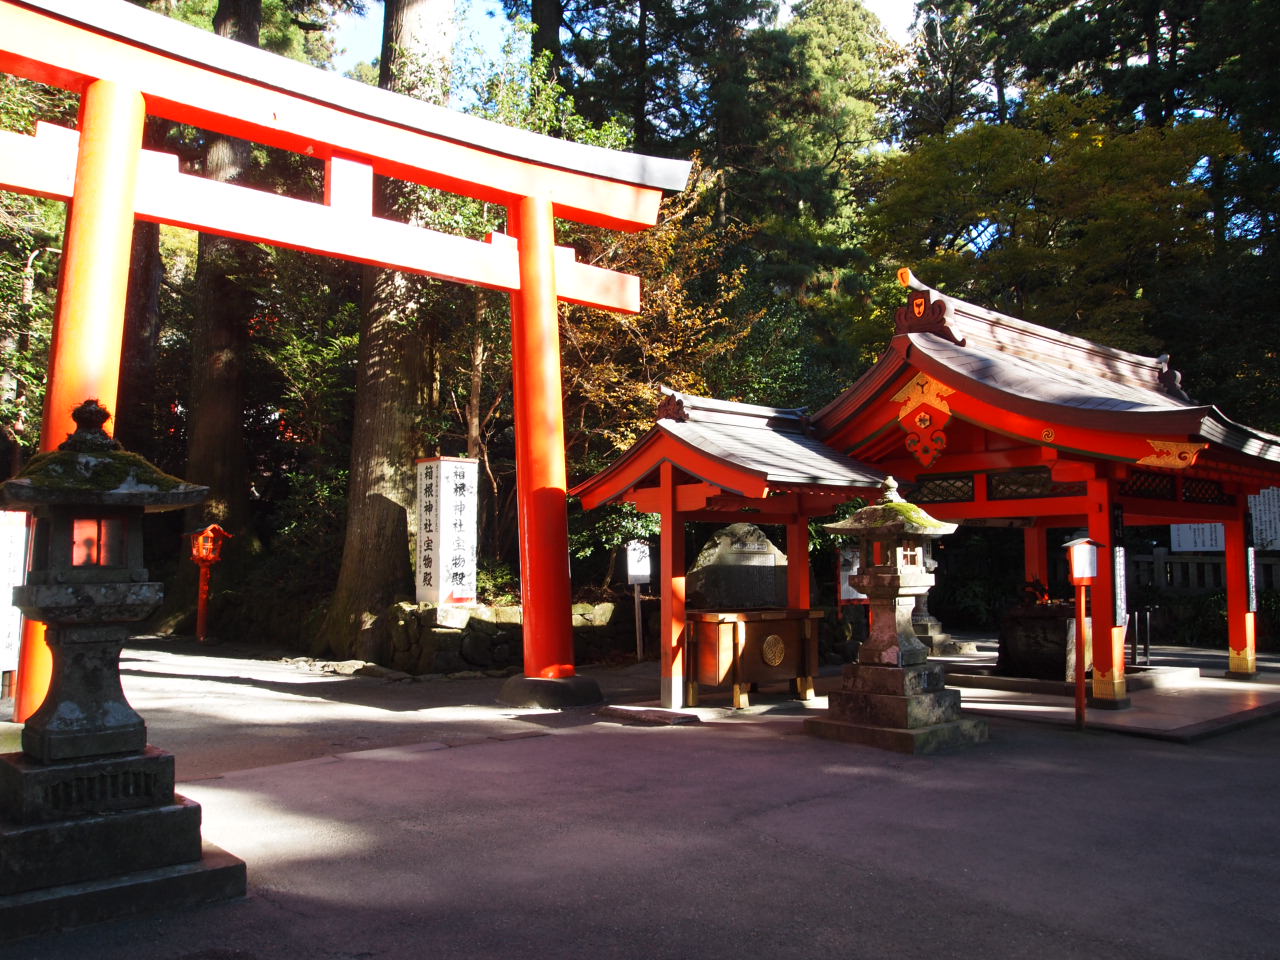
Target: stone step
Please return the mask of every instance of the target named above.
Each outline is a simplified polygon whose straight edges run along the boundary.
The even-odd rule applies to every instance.
[[[945,688],[945,666],[939,663],[926,663],[899,668],[855,663],[844,666],[841,689],[852,692],[883,695],[911,696],[939,691]]]
[[[976,642],[970,641],[954,640],[949,634],[924,641],[930,646],[932,655],[937,656],[975,655],[979,652]]]
[[[960,691],[945,689],[939,691],[911,696],[883,695],[844,691],[832,691],[828,698],[828,714],[833,720],[886,727],[914,729],[956,721],[960,718]]]
[[[988,740],[987,722],[977,718],[964,717],[953,722],[912,729],[900,729],[844,722],[825,718],[809,718],[804,721],[805,732],[814,736],[909,754],[929,754],[954,747],[972,744]]]
[[[204,843],[200,858],[191,862],[115,875],[95,880],[38,889],[0,897],[0,944],[26,937],[58,932],[73,927],[131,916],[163,912],[196,905],[245,897],[246,890],[246,870],[244,862],[212,844]]]

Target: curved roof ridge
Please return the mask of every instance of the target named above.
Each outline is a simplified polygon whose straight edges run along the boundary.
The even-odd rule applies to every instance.
[[[807,407],[781,408],[698,396],[681,392],[661,384],[659,389],[666,398],[660,406],[657,416],[667,419],[700,422],[736,423],[740,425],[774,429],[790,425],[793,429],[804,431],[807,426]]]
[[[1167,357],[1151,357],[1118,348],[1109,347],[971,303],[937,290],[920,281],[907,269],[904,285],[916,290],[927,291],[931,297],[947,304],[946,325],[971,348],[985,348],[1005,355],[1059,368],[1136,388],[1160,397],[1160,406],[1200,406],[1166,390],[1160,378],[1168,371]]]

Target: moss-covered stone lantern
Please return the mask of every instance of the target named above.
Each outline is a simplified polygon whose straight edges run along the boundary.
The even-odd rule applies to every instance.
[[[143,565],[142,517],[145,512],[177,509],[203,501],[208,490],[164,474],[141,457],[126,452],[102,429],[110,414],[95,401],[86,401],[72,414],[78,429],[56,450],[34,457],[22,473],[2,485],[4,503],[35,515],[30,568],[24,585],[15,589],[13,600],[27,618],[44,622],[53,660],[50,690],[43,705],[27,720],[22,736],[23,752],[42,762],[143,750],[146,745],[145,724],[127,703],[119,686],[118,656],[129,630],[126,624],[144,619],[156,609],[163,596],[162,584],[150,581]]]
[[[917,599],[934,584],[930,554],[932,541],[956,530],[956,525],[936,520],[918,506],[903,501],[892,478],[887,478],[880,502],[860,509],[845,520],[825,527],[830,532],[859,539],[862,565],[849,582],[869,598],[872,621],[869,637],[859,650],[857,663],[846,665],[841,689],[829,692],[827,715],[805,719],[805,731],[813,735],[911,753],[923,753],[987,738],[985,721],[960,716],[960,692],[946,689],[942,664],[928,662],[928,650],[916,635],[911,615]]]
[[[34,457],[22,473],[0,486],[4,504],[32,513],[36,521],[27,583],[14,589],[14,602],[28,618],[45,622],[53,672],[46,700],[24,725],[21,753],[0,754],[0,913],[14,936],[135,913],[143,900],[152,909],[241,896],[246,888],[244,863],[201,840],[199,805],[174,793],[174,756],[147,744],[145,724],[122,694],[119,654],[133,623],[147,617],[163,599],[162,584],[150,581],[143,565],[142,520],[146,512],[176,509],[203,501],[208,489],[165,475],[142,458],[125,452],[102,429],[110,414],[94,401],[86,401],[73,414],[78,429],[56,450]]]
[[[935,580],[931,555],[933,540],[956,531],[956,525],[937,520],[917,505],[907,503],[898,495],[896,483],[891,476],[885,480],[883,495],[877,503],[862,508],[843,521],[827,525],[823,528],[837,535],[858,538],[862,565],[850,578],[850,584],[870,598],[872,624],[869,637],[859,650],[858,663],[887,666],[904,666],[926,662],[929,651],[916,634],[912,615],[918,598],[927,593]]]

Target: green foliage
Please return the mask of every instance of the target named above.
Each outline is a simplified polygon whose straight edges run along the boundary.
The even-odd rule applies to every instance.
[[[1051,96],[1025,102],[1015,123],[977,123],[923,141],[915,150],[889,158],[882,167],[879,200],[871,214],[879,251],[954,295],[992,306],[1028,320],[1115,346],[1147,352],[1160,352],[1160,283],[1183,275],[1211,251],[1211,198],[1199,173],[1205,163],[1232,155],[1237,145],[1229,131],[1213,120],[1193,120],[1163,129],[1116,130],[1098,117],[1106,102]]]
[[[829,516],[820,518],[812,518],[808,523],[810,563],[819,563],[818,557],[831,557],[849,541],[847,537],[831,533],[825,529],[825,525],[843,520],[859,509],[866,505],[866,499],[859,497],[837,506]]]
[[[261,17],[259,45],[262,49],[316,66],[323,66],[330,62],[334,53],[333,43],[327,33],[334,25],[334,13],[340,10],[359,9],[363,4],[349,0],[261,0]],[[221,0],[131,0],[136,4],[146,7],[160,7],[165,14],[180,21],[206,30],[210,29]]]
[[[570,505],[569,524],[570,551],[572,556],[579,559],[585,559],[603,551],[614,551],[632,540],[652,538],[659,533],[660,521],[658,515],[638,513],[631,504],[623,503],[607,504],[589,512],[582,509],[579,501],[573,500]]]
[[[477,601],[490,606],[514,606],[520,604],[520,586],[518,576],[510,565],[484,558],[479,561],[476,577]]]
[[[1024,578],[1021,531],[995,528],[968,528],[962,526],[957,532],[936,542],[933,555],[937,561],[936,584],[930,591],[929,604],[931,612],[951,629],[997,630],[1005,610],[1021,601]]]
[[[510,3],[560,26],[527,56],[527,28],[511,34],[501,54],[478,53],[468,40],[450,65],[400,58],[399,88],[494,121],[602,146],[702,158],[690,190],[667,201],[658,228],[629,235],[559,223],[557,239],[584,260],[642,277],[643,311],[628,318],[566,305],[561,314],[569,473],[580,480],[606,465],[650,426],[660,386],[773,405],[821,407],[870,365],[890,337],[900,264],[948,292],[1049,326],[1146,353],[1170,352],[1196,399],[1217,402],[1242,421],[1280,430],[1280,351],[1268,326],[1280,277],[1280,49],[1280,6],[1263,0],[933,0],[919,9],[914,42],[905,50],[888,41],[858,0],[801,0],[780,23],[772,0]],[[263,594],[284,584],[308,605],[326,593],[337,572],[351,436],[362,269],[289,251],[258,249],[236,277],[253,302],[246,408],[256,520],[267,545],[258,573]],[[483,461],[482,597],[514,600],[513,455],[508,304],[502,295],[407,277],[399,317],[422,345],[400,373],[414,382],[412,443],[419,453],[475,453]],[[0,424],[18,456],[34,449],[63,216],[61,204],[6,194],[0,204]],[[181,474],[186,453],[195,249],[192,233],[163,229],[153,460]],[[996,531],[947,539],[934,611],[952,624],[992,627],[1004,603],[1017,599],[1022,572]],[[314,65],[330,61],[335,0],[262,0],[262,47]],[[573,509],[575,574],[604,581],[621,543],[654,533],[654,518],[612,507],[586,513]],[[506,208],[435,191],[406,189],[395,216],[472,239],[505,229]],[[0,127],[29,134],[38,119],[74,126],[76,96],[0,76]],[[245,181],[313,202],[323,195],[321,161],[255,146]],[[178,153],[189,171],[200,173],[207,133],[173,124],[151,128],[152,147]],[[1176,616],[1187,636],[1220,634],[1221,611],[1206,597]],[[142,2],[208,30],[218,0]],[[813,530],[815,556],[830,550],[830,537]],[[1275,598],[1264,600],[1264,623],[1275,623]],[[376,82],[376,68],[363,64],[354,74]]]
[[[52,318],[56,278],[65,207],[62,203],[25,195],[0,193],[0,419],[2,466],[5,476],[37,448]],[[68,126],[74,125],[76,98],[59,90],[0,73],[0,128],[16,133],[33,134],[37,120]]]

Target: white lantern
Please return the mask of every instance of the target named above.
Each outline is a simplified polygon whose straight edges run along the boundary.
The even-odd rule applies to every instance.
[[[1097,574],[1097,548],[1102,545],[1088,538],[1080,538],[1066,543],[1062,546],[1067,549],[1070,568],[1070,578],[1074,586],[1091,585]]]

